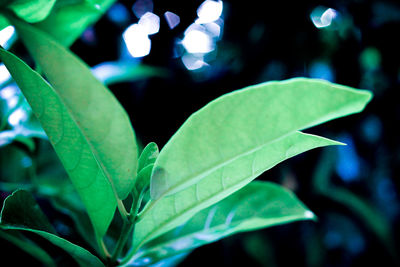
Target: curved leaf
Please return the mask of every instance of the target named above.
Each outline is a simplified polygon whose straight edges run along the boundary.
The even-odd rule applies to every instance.
[[[138,150],[133,130],[128,116],[122,106],[107,88],[94,77],[87,65],[45,33],[19,20],[12,19],[18,33],[32,55],[43,71],[50,83],[72,115],[86,137],[92,149],[93,154],[101,167],[104,174],[113,186],[120,199],[125,199],[133,187],[137,169]]]
[[[240,164],[244,158],[266,148],[279,139],[289,134],[321,123],[335,118],[361,111],[372,96],[368,91],[355,90],[348,87],[330,83],[325,81],[302,78],[298,78],[280,82],[270,82],[246,88],[223,96],[211,102],[191,116],[181,127],[169,141],[161,151],[154,168],[151,184],[151,198],[157,199],[174,193],[199,181],[205,177],[212,175],[227,166]]]
[[[199,212],[183,225],[169,232],[150,242],[139,251],[135,257],[138,264],[142,262],[152,262],[181,253],[218,240],[236,233],[258,229],[300,220],[314,219],[314,214],[310,211],[298,200],[294,194],[279,185],[269,182],[261,182],[255,181],[218,203],[210,207]]]
[[[117,203],[116,195],[109,180],[105,175],[99,159],[96,155],[95,147],[91,141],[91,137],[87,135],[83,126],[73,115],[70,107],[66,105],[50,85],[38,74],[17,57],[10,53],[0,48],[0,57],[21,89],[42,125],[70,178],[85,205],[96,232],[100,236],[104,235],[113,217]]]
[[[56,0],[13,0],[8,6],[8,8],[15,12],[16,15],[27,22],[32,23],[38,22],[43,20],[50,14],[51,10],[56,2]]]
[[[341,143],[317,136],[306,134],[299,132],[295,132],[272,143],[267,147],[256,151],[252,154],[246,155],[241,161],[234,165],[233,164],[219,170],[204,178],[199,182],[189,187],[170,196],[164,197],[156,201],[152,201],[139,216],[141,219],[137,224],[135,228],[134,241],[134,247],[138,248],[143,244],[152,239],[182,224],[199,211],[215,203],[236,191],[250,182],[267,168],[271,168],[280,162],[308,150],[319,147],[331,145],[340,145]]]
[[[18,230],[31,232],[41,236],[49,241],[53,244],[61,248],[71,255],[82,267],[87,266],[104,266],[99,259],[86,250],[46,230],[51,230],[47,225],[50,225],[45,216],[30,193],[23,190],[17,190],[12,195],[8,196],[4,202],[2,211],[1,212],[1,219],[0,228],[7,230]]]
[[[155,164],[154,163],[159,154],[159,150],[157,144],[153,142],[151,142],[144,148],[139,158],[138,163],[138,170],[139,172],[146,167],[151,164]]]
[[[161,151],[153,169],[151,184],[151,195],[153,199],[139,216],[141,218],[135,230],[135,246],[139,247],[144,243],[183,223],[197,212],[224,198],[247,184],[259,175],[285,159],[314,148],[339,143],[320,137],[303,134],[297,131],[323,122],[338,117],[361,111],[371,98],[371,93],[319,80],[299,78],[281,82],[271,82],[251,87],[225,95],[211,102],[188,119]]]

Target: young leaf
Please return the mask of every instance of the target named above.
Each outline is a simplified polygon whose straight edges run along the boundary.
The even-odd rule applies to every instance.
[[[12,21],[18,33],[37,63],[38,63],[52,86],[73,117],[76,122],[81,128],[90,144],[92,151],[99,163],[104,174],[113,186],[120,199],[125,199],[133,187],[137,169],[138,151],[134,133],[128,116],[123,108],[110,91],[94,77],[87,65],[45,33],[23,22],[13,18]]]
[[[151,142],[144,148],[139,158],[138,163],[138,172],[139,172],[150,164],[154,164],[155,161],[159,154],[159,150],[157,144],[153,142]]]
[[[60,159],[87,209],[96,232],[99,237],[104,235],[113,217],[117,203],[116,195],[113,189],[112,182],[105,174],[101,158],[98,157],[97,145],[82,124],[71,111],[71,107],[67,105],[48,83],[38,74],[17,57],[10,53],[0,48],[0,57],[21,89],[42,125]]]
[[[36,26],[49,34],[63,45],[67,47],[71,45],[84,31],[89,26],[97,21],[116,0],[98,0],[94,1],[70,0],[58,0],[55,5],[53,10],[49,16],[44,20],[36,24]]]
[[[170,195],[201,180],[225,168],[240,165],[246,157],[253,155],[255,162],[261,162],[255,156],[259,150],[269,150],[269,146],[290,133],[310,127],[335,118],[361,111],[371,98],[371,93],[323,81],[303,78],[299,78],[280,82],[269,82],[249,87],[223,96],[211,102],[191,116],[181,127],[169,141],[161,151],[154,168],[151,183],[151,197],[156,200],[163,196]],[[264,171],[271,166],[265,166]]]
[[[32,232],[46,239],[55,245],[61,248],[71,255],[82,267],[87,266],[104,266],[99,259],[86,250],[66,240],[55,235],[52,231],[52,228],[47,227],[50,225],[45,216],[30,193],[23,190],[17,190],[12,195],[8,196],[4,202],[1,214],[1,219],[0,228],[7,230],[16,230]]]
[[[139,216],[141,219],[137,224],[135,228],[134,245],[137,248],[146,242],[182,224],[196,213],[201,210],[215,203],[231,194],[247,184],[264,171],[266,167],[270,168],[284,160],[311,149],[331,145],[339,145],[340,143],[318,136],[306,134],[299,132],[295,132],[277,140],[266,148],[260,149],[253,154],[249,154],[244,157],[234,165],[233,164],[214,172],[195,184],[170,196],[167,196],[150,203]]]
[[[210,207],[199,212],[183,225],[151,241],[140,250],[135,257],[138,264],[143,261],[150,262],[154,262],[198,247],[218,240],[233,234],[240,232],[249,231],[281,224],[299,220],[313,219],[314,215],[298,200],[294,194],[280,186],[270,182],[261,182],[255,181],[218,203]]]

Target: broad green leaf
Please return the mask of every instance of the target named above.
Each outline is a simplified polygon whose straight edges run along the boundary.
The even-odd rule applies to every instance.
[[[8,241],[22,250],[26,253],[35,258],[46,266],[50,266],[55,267],[56,265],[52,258],[49,256],[47,252],[46,252],[38,246],[22,236],[17,235],[17,232],[2,230],[0,227],[0,238],[2,238]]]
[[[32,23],[38,22],[43,20],[50,14],[51,10],[56,2],[56,0],[14,0],[7,6],[10,10],[14,11],[16,15],[27,22]]]
[[[269,82],[249,87],[223,96],[211,102],[191,116],[181,127],[169,141],[161,151],[154,168],[151,183],[151,197],[155,199],[172,194],[199,181],[205,177],[212,175],[222,169],[242,164],[243,158],[252,157],[256,163],[262,164],[260,158],[254,158],[259,150],[266,150],[280,139],[296,131],[310,127],[332,119],[361,111],[371,98],[371,93],[323,81],[303,78],[298,78],[280,82]],[[264,165],[263,172],[272,166]],[[247,167],[243,177],[247,177]]]
[[[113,186],[120,199],[125,199],[133,187],[137,170],[138,150],[133,130],[128,116],[121,105],[108,89],[95,78],[86,64],[52,38],[43,32],[21,21],[13,19],[14,24],[21,38],[26,45],[30,53],[41,68],[52,86],[77,123],[81,128],[92,149],[93,154],[101,167],[104,174]]]
[[[255,181],[218,203],[210,207],[199,212],[183,225],[169,232],[150,242],[139,251],[136,256],[138,265],[141,261],[157,261],[170,256],[181,253],[218,240],[233,234],[241,232],[254,230],[299,220],[313,219],[314,215],[297,199],[295,195],[282,187],[276,184],[268,182],[259,182]]]
[[[106,175],[101,158],[98,157],[97,142],[101,139],[93,140],[92,136],[87,134],[87,130],[71,111],[71,106],[68,106],[51,86],[38,74],[17,57],[6,51],[0,48],[0,58],[5,64],[30,104],[35,114],[41,123],[53,146],[87,209],[96,232],[100,237],[104,235],[113,217],[117,203],[116,194],[113,189],[112,182]],[[101,117],[102,113],[97,114]]]
[[[36,24],[36,26],[49,34],[62,44],[68,47],[82,34],[87,27],[95,23],[116,0],[58,0],[55,5],[52,12],[46,19]]]
[[[282,161],[308,150],[319,147],[342,144],[319,136],[306,134],[299,132],[294,132],[271,143],[269,146],[242,157],[241,161],[214,172],[193,185],[172,195],[150,202],[144,210],[139,216],[141,219],[137,224],[135,228],[135,235],[134,246],[137,248],[146,242],[182,224],[199,211],[215,203],[231,194],[247,184],[264,171],[266,167],[270,168]]]
[[[3,204],[3,208],[1,212],[1,220],[0,227],[5,230],[16,230],[32,232],[46,239],[53,244],[61,248],[71,255],[82,267],[87,266],[104,266],[99,259],[86,250],[64,239],[59,237],[54,234],[52,228],[37,203],[29,192],[23,190],[19,190],[7,197]]]

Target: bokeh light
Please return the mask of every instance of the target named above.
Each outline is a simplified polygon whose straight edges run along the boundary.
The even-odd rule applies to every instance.
[[[125,42],[127,48],[132,57],[143,57],[149,54],[150,53],[151,45],[151,40],[149,39],[147,29],[143,26],[139,24],[133,24],[126,29],[123,34],[123,38]]]
[[[0,31],[0,45],[6,49],[11,45],[15,38],[15,28],[12,26],[8,26],[6,27]]]
[[[335,9],[331,8],[318,7],[313,10],[313,11],[310,16],[311,19],[316,28],[324,28],[330,26],[335,18],[338,16],[338,12]]]

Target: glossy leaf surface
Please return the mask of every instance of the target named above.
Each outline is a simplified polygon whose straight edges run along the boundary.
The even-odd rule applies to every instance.
[[[313,126],[328,120],[361,111],[372,96],[369,92],[354,89],[319,80],[300,78],[281,82],[271,82],[249,87],[223,96],[211,102],[188,119],[161,151],[155,163],[151,183],[151,195],[153,200],[140,215],[141,219],[136,228],[136,245],[139,246],[149,240],[181,224],[202,209],[207,207],[224,198],[244,186],[265,171],[282,161],[305,151],[318,147],[339,144],[339,143],[319,137],[296,132],[298,130]]]
[[[137,255],[138,259],[137,262],[146,261],[155,261],[178,254],[215,241],[238,232],[249,231],[295,221],[302,220],[313,219],[314,215],[297,199],[295,195],[282,187],[276,184],[269,182],[262,182],[255,181],[218,203],[210,207],[199,212],[183,225],[152,241],[141,250]]]
[[[13,21],[19,35],[53,87],[77,123],[81,128],[92,149],[93,153],[98,161],[104,174],[110,182],[120,199],[125,199],[133,187],[137,170],[138,150],[133,130],[128,116],[122,106],[107,88],[93,76],[88,66],[77,57],[45,33],[27,24],[17,20]]]
[[[104,173],[103,167],[90,137],[86,134],[84,126],[78,121],[71,111],[71,107],[65,105],[61,98],[49,84],[38,74],[14,55],[0,48],[0,57],[21,89],[30,104],[32,109],[42,125],[70,178],[85,205],[97,233],[100,237],[104,235],[113,217],[117,203],[116,196],[111,182]]]
[[[199,181],[204,178],[230,165],[238,165],[242,160],[250,155],[255,155],[258,151],[266,149],[280,139],[289,134],[321,123],[336,118],[361,111],[372,96],[369,92],[354,89],[320,80],[298,78],[280,82],[269,82],[245,88],[223,96],[211,102],[191,116],[181,127],[163,148],[156,162],[151,183],[151,198],[157,199],[163,196],[172,194]],[[263,166],[265,171],[270,166]]]
[[[56,246],[60,247],[68,253],[78,262],[80,266],[104,266],[99,259],[86,250],[66,240],[55,235],[52,228],[37,203],[29,192],[22,190],[18,190],[5,199],[1,215],[1,228],[7,230],[7,229],[14,230],[26,231],[34,233],[46,239]]]
[[[267,148],[258,150],[255,154],[250,154],[242,158],[241,161],[234,165],[233,164],[214,172],[195,184],[170,196],[164,197],[149,204],[140,215],[142,219],[137,224],[135,230],[135,246],[139,247],[146,242],[182,224],[196,213],[201,210],[215,203],[231,194],[247,184],[260,174],[265,171],[265,166],[271,167],[286,159],[308,150],[319,147],[331,145],[339,145],[341,143],[317,136],[306,134],[299,132],[295,132],[278,140]]]

